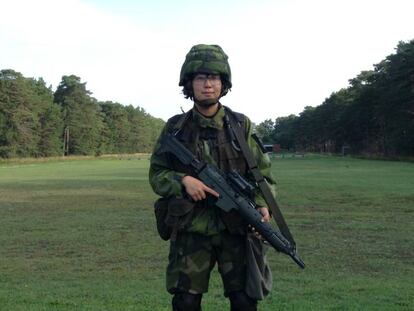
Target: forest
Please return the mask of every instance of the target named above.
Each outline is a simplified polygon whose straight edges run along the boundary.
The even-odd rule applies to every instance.
[[[63,76],[61,82],[54,93],[41,77],[37,79],[24,77],[21,73],[9,69],[0,71],[0,158],[25,157],[45,157],[63,155],[96,155],[112,153],[127,153],[150,152],[164,124],[163,120],[152,117],[140,107],[126,106],[110,101],[101,102],[92,97],[92,93],[86,89],[86,83],[81,83],[81,78],[74,75]]]
[[[41,78],[28,78],[11,69],[0,70],[0,158],[27,157],[45,157],[63,155],[93,155],[125,153],[150,152],[164,124],[163,120],[152,116],[139,107],[125,106],[119,103],[109,101],[101,102],[94,98],[80,77],[73,75],[64,76],[55,91]],[[389,55],[371,70],[362,71],[355,77],[349,80],[349,86],[332,93],[322,104],[316,107],[306,106],[300,114],[265,120],[256,126],[256,131],[265,144],[278,144],[282,150],[336,153],[348,153],[358,155],[371,155],[385,157],[414,157],[414,40],[399,43],[394,54]]]
[[[276,118],[275,120],[268,119],[257,125],[256,131],[266,144],[278,144],[282,150],[336,153],[346,153],[358,155],[376,156],[388,158],[399,157],[414,157],[414,40],[407,42],[400,42],[396,48],[396,52],[388,56],[378,64],[374,65],[374,69],[360,72],[357,76],[349,80],[349,86],[332,93],[322,104],[316,107],[306,106],[300,114]]]

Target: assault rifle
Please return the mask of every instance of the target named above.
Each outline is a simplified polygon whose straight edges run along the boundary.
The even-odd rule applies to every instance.
[[[276,251],[281,252],[291,257],[296,264],[303,269],[305,265],[298,255],[295,248],[280,232],[276,230],[269,224],[262,221],[262,216],[260,212],[256,210],[257,205],[250,198],[254,188],[249,182],[238,173],[234,171],[226,174],[222,173],[216,166],[202,162],[195,157],[176,137],[171,134],[166,134],[161,141],[162,151],[173,154],[182,164],[191,166],[196,177],[209,187],[220,193],[215,203],[216,206],[226,212],[236,210],[248,224],[252,226]]]

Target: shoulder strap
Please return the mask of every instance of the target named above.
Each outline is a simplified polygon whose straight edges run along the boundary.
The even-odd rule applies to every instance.
[[[181,131],[185,123],[190,118],[192,109],[191,111],[191,109],[185,113],[180,114],[173,117],[169,120],[171,123],[169,130],[169,132],[173,134],[175,136]]]
[[[242,132],[243,128],[241,127],[239,122],[237,122],[233,114],[234,113],[229,113],[229,118],[231,129],[234,133],[241,150],[245,158],[250,171],[252,174],[262,193],[266,202],[268,205],[281,232],[289,241],[295,247],[295,242],[291,233],[285,221],[281,211],[271,191],[267,182],[261,173],[259,169],[256,161],[246,141],[244,132]],[[228,111],[230,110],[226,107]]]

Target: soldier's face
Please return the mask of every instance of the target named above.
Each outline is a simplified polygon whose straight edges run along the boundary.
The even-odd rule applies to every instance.
[[[216,103],[220,96],[222,87],[222,83],[219,75],[211,74],[197,74],[194,78],[192,82],[193,89],[194,95],[195,100],[200,103],[206,102],[207,103]]]

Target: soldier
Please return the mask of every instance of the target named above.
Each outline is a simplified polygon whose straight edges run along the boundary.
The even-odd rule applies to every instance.
[[[218,193],[193,176],[191,171],[176,159],[168,154],[160,152],[160,138],[152,154],[149,175],[151,185],[154,191],[163,198],[158,202],[164,202],[167,213],[166,219],[161,219],[172,226],[169,260],[166,276],[167,291],[173,295],[172,302],[173,310],[182,311],[201,310],[202,293],[207,292],[210,274],[216,263],[223,282],[225,296],[229,298],[232,310],[257,310],[257,300],[263,296],[248,293],[247,280],[253,278],[249,275],[247,238],[249,229],[240,216],[235,212],[226,213],[214,206],[214,197],[219,197]],[[252,132],[251,122],[246,116],[232,111],[220,103],[219,99],[227,94],[232,86],[230,69],[227,56],[219,45],[206,45],[200,44],[191,48],[181,69],[179,85],[183,87],[184,96],[193,100],[194,106],[190,111],[173,117],[168,120],[160,137],[168,132],[174,132],[177,138],[202,161],[217,165],[223,171],[236,170],[254,183],[253,177],[249,174],[245,159],[226,123],[226,115],[230,114],[242,125],[248,145],[255,156],[261,172],[271,186],[275,184],[270,171],[270,161],[267,155],[263,154],[256,142],[251,136]],[[254,197],[265,222],[269,221],[270,216],[261,193],[257,188]],[[259,253],[259,260],[268,268],[263,253]]]

